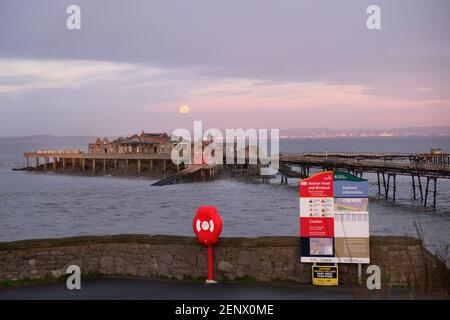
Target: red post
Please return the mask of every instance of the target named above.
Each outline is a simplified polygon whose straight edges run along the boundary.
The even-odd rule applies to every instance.
[[[214,281],[213,272],[213,247],[214,246],[210,245],[206,248],[208,248],[208,280],[210,281]]]

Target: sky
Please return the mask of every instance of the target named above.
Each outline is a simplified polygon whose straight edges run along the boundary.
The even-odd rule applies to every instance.
[[[202,120],[205,128],[330,128],[339,129],[362,128],[391,128],[450,125],[450,0],[349,0],[343,1],[303,0],[138,0],[128,1],[106,0],[1,0],[0,5],[0,136],[16,136],[37,134],[118,136],[142,131],[171,131],[176,128],[192,129],[194,120]],[[381,30],[370,30],[366,27],[367,7],[373,3],[381,7]],[[77,4],[81,10],[81,30],[69,30],[66,26],[67,6]],[[190,114],[179,114],[180,105],[189,105]]]

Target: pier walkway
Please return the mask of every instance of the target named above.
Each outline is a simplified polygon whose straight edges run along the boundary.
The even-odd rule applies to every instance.
[[[420,199],[425,208],[429,203],[429,193],[433,196],[431,206],[436,208],[437,182],[438,178],[445,179],[450,179],[450,154],[441,153],[437,154],[426,154],[422,153],[416,154],[394,153],[307,153],[303,154],[284,154],[280,155],[280,168],[293,167],[301,168],[299,173],[301,177],[306,177],[310,176],[310,168],[318,168],[324,170],[337,170],[344,171],[362,177],[364,173],[375,173],[377,176],[378,196],[384,196],[386,200],[391,199],[395,202],[397,188],[396,179],[397,175],[402,175],[411,176],[412,180],[412,187],[414,200]],[[430,182],[433,186],[433,190],[430,189]],[[282,169],[282,174],[287,169]],[[422,178],[426,180],[422,184]],[[425,184],[425,189],[421,186]]]
[[[166,177],[152,184],[152,186],[161,186],[174,183],[175,182],[187,176],[191,176],[198,172],[200,172],[201,178],[205,180],[207,172],[211,178],[214,174],[215,170],[215,165],[210,165],[202,164],[200,165],[189,165],[187,168],[180,171],[168,177]]]

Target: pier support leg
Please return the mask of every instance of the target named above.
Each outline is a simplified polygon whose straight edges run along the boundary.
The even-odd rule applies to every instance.
[[[53,172],[56,172],[57,166],[57,159],[55,156],[53,159],[53,164],[52,162],[53,167],[52,165],[53,169],[52,167]]]
[[[35,167],[35,171],[38,171],[39,169],[39,158],[35,158],[35,165],[36,163]]]
[[[422,203],[424,199],[423,195],[423,191],[421,182],[421,178],[419,174],[418,177],[418,182],[420,194],[421,200]]]
[[[377,170],[377,176],[378,192],[378,196],[381,196],[381,189],[380,178],[380,174]]]
[[[26,157],[26,163],[27,171],[31,170],[30,169],[29,162],[29,157]]]
[[[82,171],[84,174],[85,170],[85,158],[82,158],[81,161]]]
[[[107,174],[106,173],[106,159],[103,159],[103,175]]]
[[[165,177],[166,174],[166,160],[163,160],[163,173]],[[203,171],[202,172],[203,174]]]
[[[396,198],[396,176],[394,173],[393,178],[393,201],[395,204]]]
[[[74,158],[72,158],[72,170],[74,174],[76,170],[76,159]]]
[[[127,158],[125,164],[126,164],[125,168],[127,175],[128,173],[129,161]]]
[[[416,193],[415,179],[414,174],[410,175],[412,176],[412,183],[413,195],[413,199],[416,200],[417,200]]]
[[[150,173],[153,173],[153,160],[150,160]]]
[[[62,172],[64,173],[65,172],[66,160],[65,158],[62,158]]]
[[[96,159],[92,159],[92,171],[94,175],[96,171]]]
[[[388,174],[387,180],[386,191],[385,199],[388,200],[389,196],[390,181],[391,175],[392,174]]]
[[[142,160],[138,159],[137,168],[138,174],[142,173],[141,172],[141,161]]]
[[[434,180],[434,184],[433,199],[433,207],[434,209],[436,208],[436,204],[437,188],[437,179],[435,176]]]
[[[430,177],[427,177],[426,187],[425,192],[424,207],[428,206],[427,205],[427,201],[428,197],[429,187]]]
[[[44,158],[44,172],[47,172],[49,160],[49,158]]]
[[[116,173],[117,169],[117,159],[114,159],[114,170]]]

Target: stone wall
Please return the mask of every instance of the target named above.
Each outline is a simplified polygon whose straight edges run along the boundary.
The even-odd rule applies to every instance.
[[[35,279],[64,276],[67,267],[72,264],[79,265],[83,274],[94,274],[173,278],[178,280],[205,279],[207,274],[207,250],[193,237],[132,235],[117,235],[113,236],[86,236],[56,239],[31,240],[0,243],[0,280]],[[300,242],[298,237],[261,237],[259,238],[221,238],[214,251],[215,275],[220,280],[290,281],[306,284],[311,282],[311,264],[299,263]],[[431,285],[448,287],[449,271],[441,262],[423,248],[419,240],[408,237],[371,237],[371,263],[381,266],[383,284],[402,286]],[[339,277],[341,283],[355,283],[357,278],[357,265],[339,265]],[[362,273],[365,279],[365,266]]]

